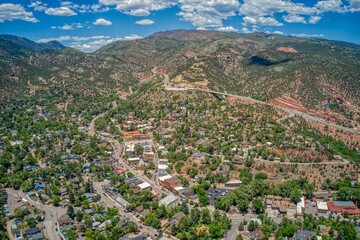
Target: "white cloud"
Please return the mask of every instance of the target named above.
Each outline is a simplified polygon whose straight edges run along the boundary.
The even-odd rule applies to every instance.
[[[138,16],[149,16],[151,12],[168,8],[177,4],[181,11],[178,14],[182,20],[189,22],[196,27],[219,27],[223,26],[223,20],[236,15],[237,12],[240,5],[238,0],[210,0],[206,1],[202,0],[99,0],[100,3],[107,6],[115,5],[117,10],[129,15]]]
[[[29,5],[28,6],[28,7],[33,8],[34,8],[35,11],[44,11],[48,8],[46,6],[48,5],[44,4],[40,1],[34,1]]]
[[[231,26],[223,26],[225,27],[220,27],[214,30],[226,32],[236,32],[239,30]]]
[[[138,34],[130,34],[132,35],[125,36],[124,39],[127,40],[131,40],[140,39],[143,37],[136,35]]]
[[[105,38],[97,40],[85,42],[78,41],[70,43],[69,46],[85,52],[93,52],[104,46],[113,42],[123,40],[123,39],[118,37],[116,38]]]
[[[276,34],[281,35],[285,34],[281,31],[274,31],[273,33]]]
[[[78,14],[72,10],[68,7],[64,6],[61,7],[55,8],[47,8],[45,11],[45,12],[47,15],[62,16],[73,16]]]
[[[108,26],[112,25],[112,22],[102,18],[97,19],[95,22],[92,23],[95,25]]]
[[[37,40],[36,42],[41,43],[45,43],[51,41],[68,41],[72,40],[77,41],[87,41],[97,39],[106,39],[110,38],[110,36],[96,35],[94,36],[81,37],[75,36],[63,36],[47,38]]]
[[[349,0],[349,4],[350,5],[346,6],[346,10],[351,12],[355,12],[360,11],[360,0]]]
[[[100,48],[115,41],[126,40],[132,40],[141,38],[141,37],[135,34],[131,34],[131,35],[123,37],[124,38],[118,37],[113,37],[101,35],[87,36],[83,37],[79,36],[67,36],[69,35],[63,36],[46,38],[37,40],[36,42],[41,43],[46,43],[50,41],[59,41],[63,43],[64,45],[75,48],[82,51],[87,52],[91,52],[95,51]]]
[[[318,8],[320,13],[332,11],[339,12],[343,11],[342,10],[342,0],[321,0],[314,6]]]
[[[71,30],[83,28],[83,24],[79,23],[72,23],[70,24],[65,24],[62,26],[52,26],[49,28],[54,29],[69,30]]]
[[[308,22],[311,24],[316,24],[317,22],[321,20],[321,16],[311,16]]]
[[[126,14],[134,16],[143,17],[148,16],[150,15],[150,11],[145,9],[136,9],[134,10],[130,10],[122,11]],[[119,10],[118,7],[117,9]]]
[[[239,4],[238,0],[214,0],[210,1],[196,0],[179,0],[179,6],[181,10],[178,14],[183,20],[189,22],[196,27],[222,27],[223,25],[222,21],[232,16],[235,16],[239,8]]]
[[[311,38],[324,37],[324,34],[306,34],[302,33],[300,34],[291,34],[291,36],[299,37],[304,38]]]
[[[306,21],[304,17],[297,15],[289,14],[291,15],[286,15],[282,18],[287,22],[292,23],[306,23]]]
[[[104,5],[115,5],[117,10],[118,10],[124,13],[135,16],[146,16],[150,15],[150,12],[167,8],[172,6],[177,2],[174,0],[99,0],[100,3]]]
[[[246,28],[248,27],[243,27],[241,31],[244,33],[253,33],[257,31],[258,30],[256,26],[251,29]]]
[[[139,25],[150,25],[154,24],[154,21],[149,19],[145,19],[141,20],[134,22]]]
[[[34,22],[32,23],[39,22],[37,21],[39,20],[34,17],[32,12],[27,12],[25,8],[21,5],[20,4],[4,3],[5,4],[0,4],[0,22],[10,21],[17,20],[21,20],[29,22]]]
[[[243,25],[252,25],[253,27],[256,26],[283,26],[283,23],[280,22],[275,19],[276,18],[270,17],[251,17],[247,16],[243,18]]]

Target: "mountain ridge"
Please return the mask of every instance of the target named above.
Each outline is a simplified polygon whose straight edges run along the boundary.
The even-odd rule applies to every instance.
[[[129,92],[129,87],[133,86],[152,75],[151,70],[155,67],[159,67],[169,72],[171,84],[203,87],[219,91],[254,97],[266,101],[287,96],[295,99],[308,107],[319,109],[327,102],[339,99],[356,107],[360,106],[360,84],[358,77],[360,73],[360,46],[355,44],[321,39],[310,39],[262,33],[243,34],[212,31],[184,30],[175,30],[155,33],[145,38],[131,41],[117,41],[104,46],[94,53],[88,54],[67,47],[59,50],[31,51],[20,45],[10,49],[15,52],[3,53],[7,51],[0,41],[0,54],[6,57],[0,61],[1,84],[5,96],[14,91],[18,93],[29,91],[29,85],[45,89],[52,83],[82,94],[107,94],[111,92]],[[21,55],[21,59],[16,57],[17,52]]]

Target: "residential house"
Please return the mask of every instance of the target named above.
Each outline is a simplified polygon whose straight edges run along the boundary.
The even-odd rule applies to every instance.
[[[116,198],[115,200],[126,209],[129,205],[130,207],[130,203],[123,198],[121,198],[123,197],[119,194]]]
[[[45,186],[44,188],[43,184],[39,183],[35,183],[34,188],[36,191],[44,191],[44,190]]]
[[[169,195],[168,196],[164,198],[159,201],[159,205],[165,205],[165,207],[173,207],[178,205],[179,201],[178,197],[175,196],[171,194]]]
[[[329,213],[329,209],[327,203],[324,201],[319,201],[315,202],[317,203],[317,209],[318,213],[323,214],[327,214]]]
[[[258,229],[254,230],[254,231],[250,233],[250,240],[260,240],[264,239],[264,234],[261,230]]]
[[[35,227],[27,229],[24,231],[25,236],[26,235],[33,235],[41,232],[39,228],[38,227]]]
[[[225,187],[234,188],[239,187],[242,183],[242,181],[240,180],[231,180],[225,183]]]
[[[61,226],[66,225],[71,223],[71,220],[67,214],[63,214],[65,215],[60,216],[58,220],[59,225]]]
[[[294,237],[294,240],[310,240],[316,237],[317,235],[317,233],[313,231],[303,230],[298,229]]]
[[[170,177],[172,178],[168,178],[160,182],[160,184],[166,188],[170,191],[174,192],[177,190],[174,188],[180,187],[182,184],[180,179],[179,181],[179,179],[175,177]]]
[[[288,212],[288,208],[296,209],[294,208],[296,208],[295,204],[292,203],[289,198],[283,198],[279,196],[267,195],[265,198],[266,205],[277,211],[281,214],[285,214]]]
[[[327,204],[328,208],[331,213],[331,214],[335,215],[347,212],[350,215],[360,215],[360,211],[356,205],[351,201],[328,201]]]
[[[297,203],[297,214],[301,215],[305,213],[306,203],[305,198],[303,195],[300,200],[301,201]]]
[[[329,201],[331,198],[332,200],[332,194],[328,192],[315,192],[314,191],[313,196],[316,200]]]

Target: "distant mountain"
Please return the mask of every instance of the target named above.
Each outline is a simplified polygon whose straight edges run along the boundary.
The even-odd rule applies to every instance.
[[[47,44],[49,51],[41,51],[45,46],[23,38],[12,37],[12,41],[0,36],[0,55],[6,52],[8,57],[0,61],[0,86],[5,95],[13,91],[20,92],[29,90],[29,85],[44,89],[52,84],[57,84],[82,94],[104,94],[115,91],[129,91],[129,87],[150,75],[153,67],[158,66],[166,70],[174,83],[197,86],[268,100],[289,95],[310,108],[320,108],[329,99],[337,98],[359,107],[360,103],[360,45],[321,39],[310,39],[261,33],[246,34],[226,33],[215,31],[176,30],[156,33],[146,38],[130,41],[117,41],[103,47],[91,55],[69,48],[64,48],[56,42]]]
[[[36,52],[41,51],[47,49],[60,50],[65,48],[65,46],[60,43],[61,42],[55,41],[51,41],[47,43],[37,43],[26,38],[12,35],[0,35],[0,41],[7,41],[9,42]]]

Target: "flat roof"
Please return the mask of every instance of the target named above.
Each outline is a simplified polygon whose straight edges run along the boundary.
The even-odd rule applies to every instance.
[[[158,169],[163,169],[164,170],[168,168],[168,165],[163,164],[159,164],[158,167]]]
[[[227,182],[225,183],[227,184],[240,184],[243,182],[240,180],[231,180]]]
[[[333,201],[333,204],[336,206],[354,206],[355,204],[351,201]]]
[[[142,183],[137,186],[141,189],[145,189],[151,186],[148,182],[144,182]]]
[[[174,202],[178,200],[179,199],[175,196],[171,194],[169,194],[169,195],[159,201],[159,205],[165,205],[167,206]]]
[[[169,174],[161,177],[159,177],[160,182],[161,181],[165,181],[164,180],[172,178],[173,177]]]
[[[174,190],[179,191],[183,190],[184,188],[181,186],[177,187],[175,187]]]
[[[320,210],[328,210],[328,207],[326,202],[322,201],[317,201],[317,208]]]

